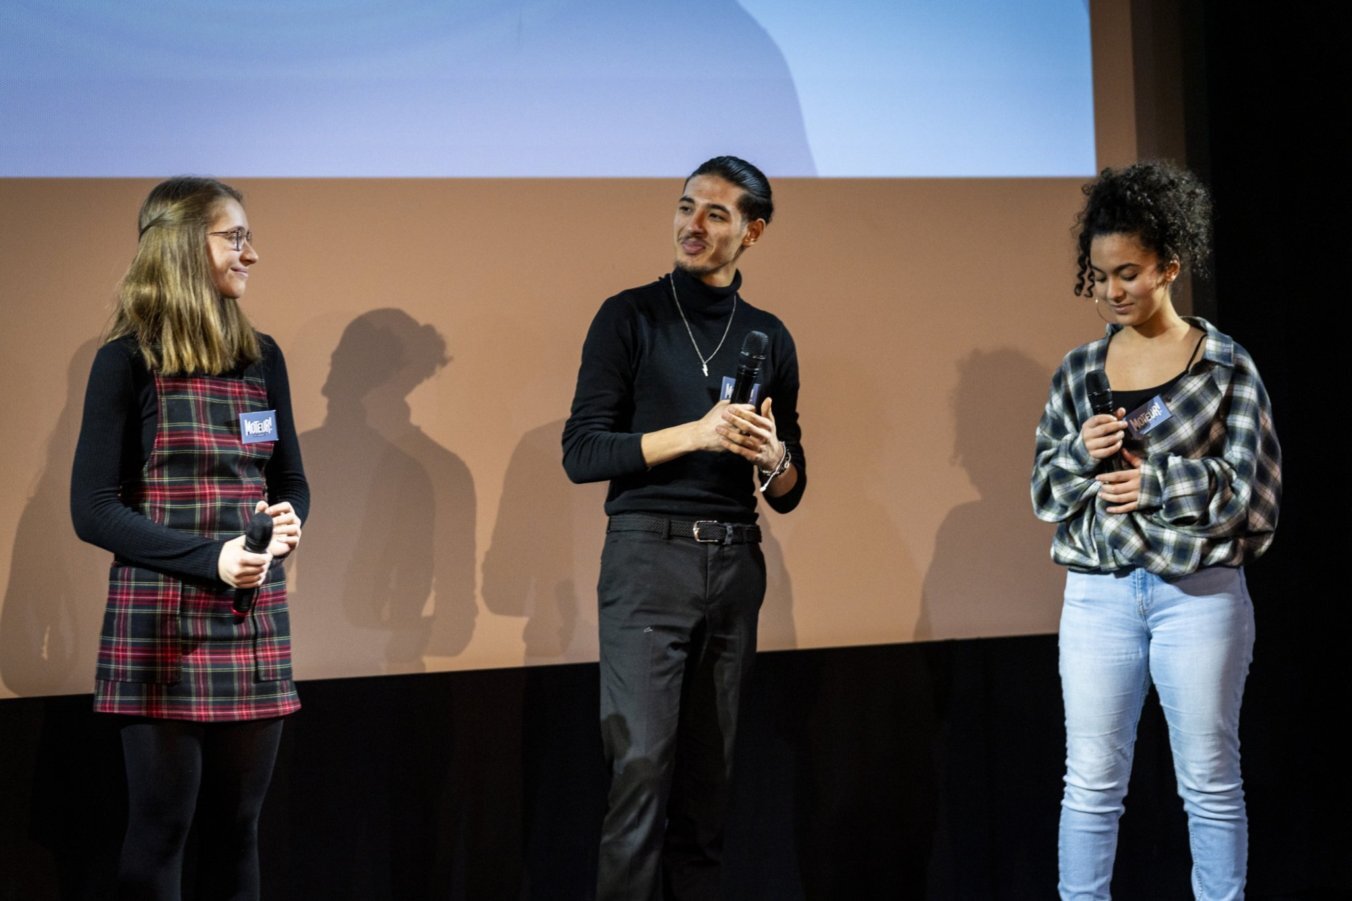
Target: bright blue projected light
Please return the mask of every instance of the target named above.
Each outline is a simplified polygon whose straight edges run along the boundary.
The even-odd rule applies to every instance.
[[[171,0],[6,1],[0,14],[0,177],[157,177],[176,172],[207,172],[240,177],[674,177],[715,153],[744,155],[774,176],[871,177],[1084,177],[1095,172],[1089,14],[1085,0],[961,3],[848,0],[832,4],[791,0],[532,0],[232,2],[224,5]]]

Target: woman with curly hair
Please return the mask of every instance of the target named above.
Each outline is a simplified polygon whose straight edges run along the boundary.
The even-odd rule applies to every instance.
[[[1085,188],[1086,204],[1078,219],[1078,295],[1091,296],[1108,324],[1104,337],[1069,352],[1056,372],[1038,429],[1031,498],[1038,518],[1057,523],[1051,556],[1068,569],[1059,641],[1067,740],[1066,774],[1059,833],[1060,897],[1107,899],[1138,721],[1148,687],[1155,685],[1167,720],[1178,788],[1188,817],[1194,894],[1201,899],[1243,898],[1247,857],[1247,823],[1240,767],[1238,720],[1254,639],[1254,621],[1242,565],[1262,554],[1272,541],[1280,498],[1280,453],[1266,392],[1249,353],[1204,319],[1179,316],[1172,299],[1174,281],[1187,268],[1202,272],[1210,252],[1210,199],[1194,175],[1165,163],[1143,163],[1103,173]]]
[[[129,820],[119,865],[120,898],[178,899],[185,842],[195,814],[203,842],[198,869],[204,898],[258,898],[257,824],[279,743],[282,717],[300,707],[292,677],[284,574],[278,561],[296,549],[309,502],[282,354],[271,338],[256,332],[238,305],[257,257],[240,192],[214,179],[179,177],[156,185],[140,208],[138,250],[122,283],[109,336],[93,362],[72,474],[71,513],[79,537],[114,553],[96,672],[95,710],[118,717],[128,786]],[[271,542],[261,554],[246,549],[244,531],[259,511],[272,518]]]

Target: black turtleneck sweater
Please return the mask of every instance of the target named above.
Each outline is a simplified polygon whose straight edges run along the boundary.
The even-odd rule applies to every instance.
[[[779,438],[790,446],[799,477],[794,489],[779,497],[764,496],[773,509],[786,513],[798,504],[806,485],[806,465],[797,413],[799,385],[796,349],[791,335],[778,318],[739,299],[740,272],[726,288],[710,287],[678,268],[673,274],[607,299],[594,318],[584,344],[571,413],[563,432],[564,468],[573,482],[611,481],[605,508],[607,515],[638,512],[688,519],[754,522],[756,495],[754,465],[734,454],[703,451],[691,453],[647,469],[641,452],[641,435],[702,418],[718,399],[723,376],[734,376],[744,336],[753,329],[766,333],[770,346],[760,374],[761,398],[771,397]],[[702,374],[700,359],[718,347],[731,314],[733,319],[725,341],[708,363],[709,376]],[[673,299],[672,282],[700,352],[698,356]]]

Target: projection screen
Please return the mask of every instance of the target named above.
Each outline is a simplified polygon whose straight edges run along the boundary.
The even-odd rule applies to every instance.
[[[604,485],[572,486],[562,472],[560,441],[587,324],[604,298],[670,270],[672,214],[684,174],[709,156],[730,152],[761,164],[774,182],[778,212],[763,240],[743,257],[744,297],[784,318],[799,344],[809,491],[794,514],[762,513],[771,583],[761,618],[762,650],[1054,632],[1061,574],[1048,560],[1049,529],[1032,518],[1026,493],[1034,430],[1051,372],[1065,351],[1102,331],[1093,309],[1072,296],[1071,224],[1087,177],[1136,157],[1129,3],[1052,0],[1031,4],[689,2],[239,2],[228,9],[157,0],[134,5],[9,2],[0,17],[0,246],[6,326],[0,333],[7,435],[0,495],[0,697],[90,692],[110,554],[75,539],[68,514],[70,466],[90,363],[136,241],[135,210],[156,180],[184,172],[216,175],[243,189],[260,256],[244,307],[285,350],[314,508],[289,571],[297,676],[312,679],[596,660],[595,584],[603,529]]]

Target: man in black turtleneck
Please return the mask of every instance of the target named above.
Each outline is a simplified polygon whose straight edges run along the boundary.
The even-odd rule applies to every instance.
[[[781,514],[797,506],[807,482],[797,414],[798,370],[795,343],[780,320],[742,300],[737,260],[763,233],[774,212],[770,185],[759,169],[735,157],[717,157],[700,166],[686,181],[674,215],[675,269],[670,275],[607,299],[595,317],[585,340],[572,410],[563,434],[564,467],[573,482],[611,481],[605,508],[610,517],[598,584],[602,736],[612,780],[599,857],[598,901],[719,897],[723,829],[741,686],[754,657],[758,614],[766,583],[755,502],[759,493]],[[770,339],[753,406],[719,400],[735,373],[744,336],[756,329]]]

